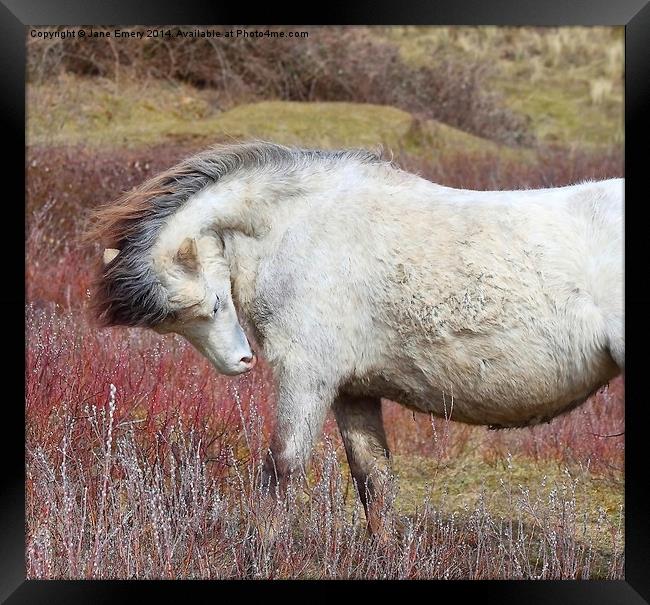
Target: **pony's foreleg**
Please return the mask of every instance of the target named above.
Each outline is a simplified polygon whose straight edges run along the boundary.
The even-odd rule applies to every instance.
[[[365,510],[369,531],[374,534],[384,533],[386,529],[382,516],[382,492],[390,471],[388,447],[382,419],[381,402],[379,398],[366,398],[341,396],[335,402],[333,407],[339,429],[342,436],[351,473],[356,483],[357,489]]]
[[[313,445],[320,436],[326,415],[331,406],[334,394],[333,389],[328,389],[322,381],[308,379],[315,374],[304,369],[288,372],[283,372],[279,379],[276,426],[272,436],[269,451],[263,466],[262,480],[264,485],[273,488],[277,486],[283,492],[291,475],[297,473],[305,473]]]

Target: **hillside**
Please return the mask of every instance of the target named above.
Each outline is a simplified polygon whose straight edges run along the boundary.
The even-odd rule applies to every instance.
[[[143,83],[129,82],[118,87],[109,80],[82,78],[67,75],[56,80],[30,87],[27,107],[28,145],[79,145],[106,148],[135,148],[172,142],[205,145],[224,140],[257,138],[271,140],[284,144],[329,148],[382,146],[396,152],[402,151],[429,158],[442,152],[457,153],[498,153],[513,154],[511,149],[432,120],[422,120],[405,111],[392,107],[362,103],[266,101],[244,104],[223,112],[213,101],[210,92],[198,90],[186,85],[153,81]]]

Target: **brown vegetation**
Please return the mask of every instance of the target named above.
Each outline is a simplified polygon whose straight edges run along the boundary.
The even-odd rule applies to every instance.
[[[505,108],[497,94],[488,91],[485,82],[491,71],[490,62],[476,58],[459,60],[447,55],[427,65],[413,65],[401,59],[398,46],[375,38],[364,28],[311,28],[309,37],[298,41],[289,38],[265,40],[257,45],[246,39],[188,39],[175,37],[149,40],[73,39],[52,41],[38,41],[30,53],[29,72],[33,80],[40,81],[62,70],[76,74],[106,77],[117,81],[121,78],[176,79],[200,88],[209,88],[219,92],[219,100],[227,106],[249,100],[274,99],[293,101],[349,101],[391,105],[428,118],[432,118],[480,136],[510,144],[530,144],[533,139],[523,116]]]

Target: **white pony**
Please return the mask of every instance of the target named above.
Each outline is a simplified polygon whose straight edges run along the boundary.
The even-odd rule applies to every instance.
[[[469,423],[513,428],[543,422],[574,407],[624,369],[623,230],[623,179],[615,179],[540,190],[496,191],[458,190],[434,184],[364,151],[311,151],[258,142],[217,147],[188,159],[99,212],[92,236],[108,246],[95,297],[99,317],[107,325],[143,326],[183,335],[221,372],[232,375],[251,370],[256,359],[237,317],[251,330],[274,371],[278,395],[277,422],[265,467],[266,477],[283,485],[290,473],[304,467],[328,411],[333,408],[371,529],[378,526],[372,512],[373,498],[387,469],[388,449],[381,416],[382,396],[415,409]]]

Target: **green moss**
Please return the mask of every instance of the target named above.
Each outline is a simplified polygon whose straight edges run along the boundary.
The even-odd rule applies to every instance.
[[[186,86],[153,81],[143,86],[130,82],[117,87],[113,82],[96,79],[85,79],[67,75],[54,82],[30,87],[28,93],[28,143],[33,144],[80,144],[112,148],[135,147],[171,142],[193,142],[200,146],[228,140],[259,138],[286,144],[327,148],[346,147],[382,147],[432,158],[441,153],[479,153],[512,152],[493,143],[432,120],[420,121],[407,112],[393,107],[359,103],[329,102],[312,103],[269,101],[239,105],[227,111],[220,111],[208,94]]]
[[[345,103],[305,103],[276,101],[256,103],[237,107],[221,115],[217,123],[220,133],[237,138],[264,138],[287,144],[299,144],[308,146],[339,147],[359,146],[370,147],[382,144],[392,147],[399,146],[408,132],[412,121],[410,114],[395,108],[365,104]]]
[[[564,86],[559,82],[548,82],[542,85],[529,83],[514,83],[504,80],[500,83],[508,105],[517,111],[530,116],[532,126],[539,140],[548,143],[587,147],[597,147],[623,143],[623,113],[622,98],[613,98],[598,104],[592,102],[589,91],[589,83],[585,80],[575,81],[571,87]]]
[[[575,507],[576,518],[586,518],[587,531],[591,533],[591,538],[605,547],[609,544],[609,534],[598,524],[599,516],[604,515],[607,525],[616,526],[620,521],[624,503],[624,488],[623,477],[607,477],[591,473],[580,467],[567,467],[552,460],[537,460],[524,456],[513,456],[509,461],[502,459],[493,464],[476,455],[469,455],[439,463],[436,459],[418,456],[392,455],[392,466],[397,482],[396,508],[403,514],[412,515],[421,509],[426,500],[445,516],[470,514],[482,505],[496,519],[531,522],[531,510],[541,514],[559,512],[566,501]],[[349,478],[349,468],[345,460],[341,459],[341,470],[344,480]],[[348,500],[357,496],[349,489]]]
[[[569,509],[573,508],[578,526],[590,543],[604,553],[611,553],[612,548],[610,528],[619,525],[624,500],[623,479],[609,479],[591,474],[581,468],[567,468],[551,461],[537,461],[521,456],[512,458],[509,465],[504,462],[490,464],[478,457],[462,457],[441,465],[431,458],[396,456],[393,462],[399,488],[396,506],[404,514],[414,514],[427,498],[435,509],[444,511],[445,517],[455,513],[465,517],[483,505],[493,518],[533,525],[544,521],[545,514],[551,519],[558,519],[566,501]]]
[[[466,505],[473,506],[482,494],[487,496],[496,511],[504,514],[511,510],[509,499],[520,496],[523,490],[528,490],[532,498],[546,498],[553,489],[572,492],[578,504],[590,513],[597,513],[601,506],[608,514],[617,515],[623,497],[622,484],[614,480],[609,481],[580,469],[567,469],[551,461],[537,461],[524,457],[514,457],[509,467],[505,464],[491,464],[478,457],[466,456],[441,465],[429,458],[410,456],[395,456],[395,471],[401,485],[400,504],[405,510],[412,509],[428,493],[434,501],[443,499],[450,510],[460,510]]]
[[[201,94],[190,86],[157,81],[117,83],[99,78],[82,78],[69,75],[63,75],[56,80],[40,85],[30,85],[27,89],[27,135],[29,144],[73,144],[82,143],[92,146],[114,147],[133,146],[158,142],[180,127],[191,134],[200,132],[197,125],[217,113],[217,109],[211,104],[209,96]]]

